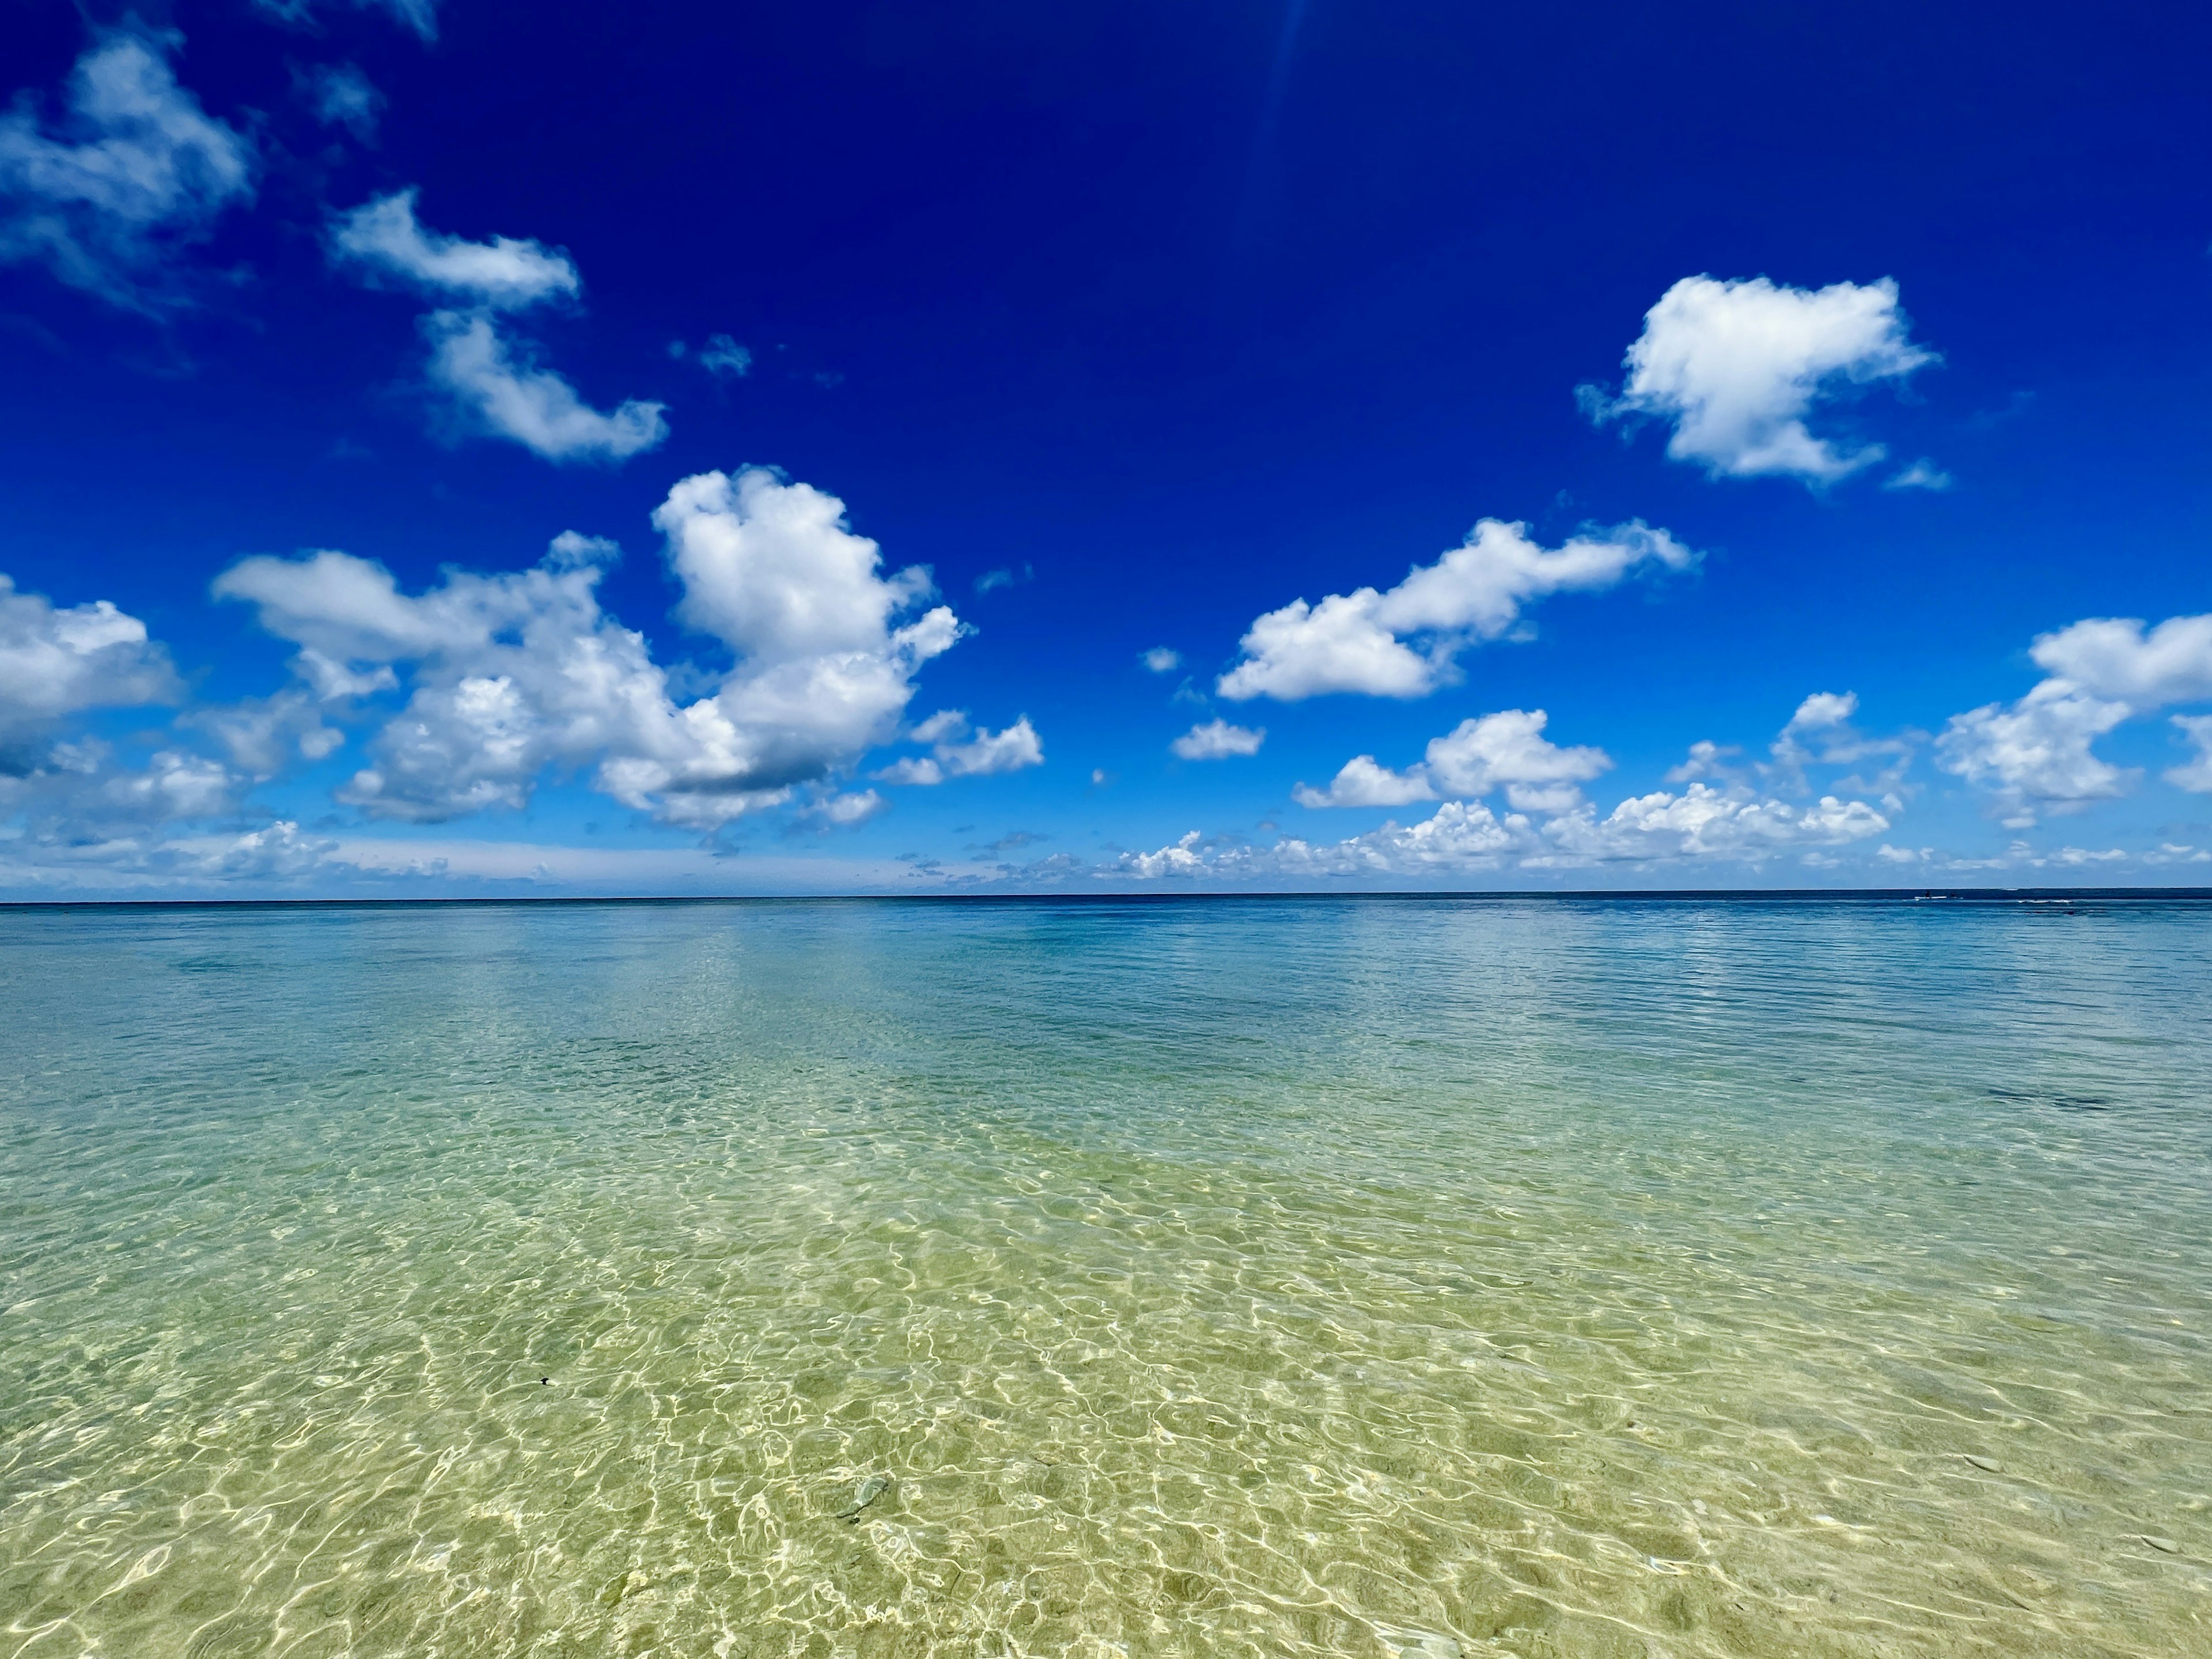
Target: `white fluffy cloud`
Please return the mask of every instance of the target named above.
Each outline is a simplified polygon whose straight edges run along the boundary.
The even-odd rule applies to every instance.
[[[1302,599],[1255,619],[1241,642],[1242,660],[1217,681],[1218,694],[1238,701],[1265,696],[1288,702],[1336,691],[1408,698],[1421,696],[1456,678],[1456,655],[1473,644],[1498,638],[1516,629],[1526,605],[1557,592],[1603,590],[1644,566],[1680,570],[1695,562],[1696,555],[1667,533],[1637,521],[1576,537],[1554,550],[1532,541],[1524,525],[1485,519],[1463,544],[1429,566],[1416,567],[1388,592],[1366,586],[1310,605]]]
[[[183,694],[167,653],[138,620],[104,600],[58,608],[40,595],[20,593],[0,575],[0,884],[30,890],[122,884],[202,873],[199,858],[172,844],[173,825],[235,815],[244,780],[220,763],[173,742],[161,743],[141,764],[128,763],[110,743],[82,729],[65,736],[69,718],[94,709],[174,701]]]
[[[1326,792],[1299,783],[1293,798],[1304,806],[1391,806],[1439,798],[1477,799],[1504,787],[1512,806],[1522,811],[1565,811],[1581,802],[1580,785],[1609,769],[1613,762],[1601,749],[1585,746],[1562,748],[1542,736],[1549,717],[1545,711],[1512,709],[1464,720],[1453,732],[1428,743],[1424,761],[1397,773],[1382,766],[1370,755],[1357,756],[1342,768]]]
[[[1941,765],[1994,794],[2002,821],[2008,827],[2027,828],[2042,814],[2066,814],[2126,793],[2139,775],[2106,762],[2094,752],[2093,743],[2125,720],[2170,705],[2212,699],[2212,615],[2172,617],[2149,629],[2136,619],[2088,618],[2035,640],[2029,654],[2049,676],[2010,705],[1991,703],[1954,716],[1936,744]],[[2183,788],[2195,788],[2196,769],[2186,764],[2166,775]]]
[[[2124,701],[2140,711],[2172,703],[2212,699],[2212,614],[2172,617],[2147,630],[2142,621],[2130,619],[2087,619],[2038,639],[2031,648],[2032,658],[2051,676],[2064,678],[2091,695]]]
[[[1535,852],[1541,844],[1527,818],[1513,814],[1501,821],[1486,805],[1446,801],[1428,818],[1408,827],[1392,823],[1341,842],[1318,845],[1289,836],[1266,848],[1238,844],[1208,845],[1197,830],[1155,851],[1124,854],[1097,873],[1145,880],[1179,878],[1236,881],[1281,876],[1298,878],[1395,877],[1426,878],[1497,867],[1513,855]]]
[[[1828,851],[1886,833],[1901,804],[1893,793],[1879,807],[1847,793],[1864,781],[1849,778],[1809,802],[1784,799],[1771,787],[1777,781],[1804,796],[1807,764],[1848,765],[1873,752],[1892,757],[1900,740],[1863,738],[1849,725],[1857,706],[1855,695],[1819,692],[1802,700],[1776,746],[1776,767],[1729,767],[1717,744],[1697,744],[1698,770],[1717,778],[1624,799],[1605,815],[1583,798],[1582,787],[1613,765],[1601,749],[1552,744],[1545,711],[1511,709],[1468,720],[1428,744],[1422,762],[1396,771],[1363,754],[1346,764],[1326,792],[1298,785],[1294,796],[1304,806],[1393,806],[1440,800],[1430,817],[1324,844],[1286,836],[1270,847],[1209,842],[1195,831],[1157,851],[1127,853],[1095,873],[1146,879],[1181,877],[1225,881],[1271,877],[1430,878],[1506,867],[1535,871],[1605,865],[1757,864],[1785,858],[1815,865],[1833,862]],[[1481,798],[1503,789],[1510,809],[1501,813]]]
[[[2043,681],[2008,708],[1994,703],[1954,716],[1936,743],[1939,764],[1997,795],[2007,827],[2027,828],[2036,823],[2038,812],[2066,813],[2125,793],[2136,776],[2094,756],[2091,743],[2126,720],[2131,711],[2126,703],[2088,696],[2062,678]]]
[[[879,546],[845,526],[843,502],[803,483],[786,483],[763,468],[731,476],[717,471],[690,477],[675,485],[652,520],[666,538],[671,564],[685,588],[678,614],[688,625],[763,663],[838,653],[881,652],[890,616],[914,605],[932,590],[929,573],[917,566],[883,577]]]
[[[586,404],[566,379],[531,362],[535,348],[505,337],[489,314],[441,310],[423,319],[422,327],[432,349],[428,372],[431,384],[447,393],[464,429],[511,439],[550,460],[616,462],[655,447],[667,436],[663,404],[630,399],[609,412]]]
[[[562,375],[540,364],[536,343],[512,335],[495,313],[577,297],[581,278],[567,254],[530,240],[500,236],[477,242],[425,228],[415,215],[416,190],[409,189],[375,199],[336,219],[330,233],[332,256],[373,282],[389,276],[465,306],[434,310],[419,322],[429,350],[427,380],[441,398],[447,425],[455,435],[488,435],[512,440],[548,460],[617,463],[659,445],[668,434],[663,404],[631,398],[609,412],[590,406]]]
[[[1149,648],[1139,654],[1139,660],[1148,672],[1157,674],[1168,674],[1180,666],[1182,660],[1180,653],[1168,647],[1162,646]]]
[[[9,577],[0,574],[0,750],[67,714],[99,707],[124,707],[166,701],[179,690],[166,652],[149,639],[144,623],[105,599],[58,609],[42,595],[18,592]]]
[[[45,134],[27,100],[0,117],[0,261],[44,263],[59,280],[129,309],[152,310],[176,295],[176,283],[160,268],[175,250],[204,238],[224,208],[254,196],[255,154],[245,136],[206,112],[195,95],[178,85],[167,58],[179,36],[118,32],[101,38],[77,63],[70,82],[66,137]]]
[[[935,787],[951,777],[995,775],[1043,763],[1041,738],[1025,715],[998,733],[980,728],[970,738],[968,717],[963,710],[944,710],[920,723],[910,735],[915,740],[933,744],[931,756],[903,757],[875,775],[878,781],[915,787]]]
[[[374,687],[380,672],[405,669],[410,697],[370,743],[372,764],[356,774],[343,797],[373,815],[429,823],[526,803],[544,775],[592,769],[594,785],[625,805],[672,823],[711,829],[744,813],[791,800],[796,787],[820,783],[894,732],[920,665],[957,641],[962,625],[943,605],[902,623],[929,594],[925,572],[881,575],[876,544],[850,532],[836,497],[760,471],[702,474],[678,483],[653,517],[685,592],[684,618],[729,646],[738,659],[712,696],[679,705],[641,636],[603,612],[596,594],[609,544],[567,535],[531,570],[483,575],[453,570],[425,594],[406,595],[382,567],[339,552],[243,561],[217,580],[216,594],[254,603],[265,629],[302,647],[301,676],[330,687]],[[990,772],[1042,757],[1028,723],[941,750],[947,771]],[[857,806],[823,806],[830,822],[853,822]]]
[[[1201,761],[1252,756],[1259,753],[1266,737],[1265,728],[1245,728],[1218,718],[1211,722],[1197,724],[1170,744],[1172,752],[1183,760]]]
[[[1814,291],[1778,285],[1764,277],[1729,282],[1700,275],[1677,281],[1646,314],[1643,333],[1626,354],[1626,380],[1618,398],[1589,386],[1577,395],[1595,420],[1654,417],[1673,424],[1668,454],[1703,465],[1712,477],[1792,476],[1818,485],[1835,482],[1881,459],[1887,451],[1878,443],[1848,448],[1814,433],[1807,422],[1815,406],[1850,387],[1903,379],[1938,358],[1911,340],[1894,281],[1887,278],[1863,285],[1844,281]],[[1940,471],[1923,460],[1893,480],[1901,487],[1939,487]]]
[[[396,276],[428,291],[459,297],[473,305],[504,310],[523,308],[551,300],[575,298],[580,291],[580,277],[567,254],[530,240],[498,236],[480,243],[424,228],[414,211],[418,190],[409,188],[371,201],[335,219],[330,241],[334,256],[372,276]]]
[[[1661,791],[1623,800],[1602,820],[1588,805],[1550,821],[1542,832],[1556,851],[1532,862],[1547,865],[1692,859],[1755,860],[1796,849],[1840,845],[1884,833],[1892,826],[1889,818],[1863,801],[1824,795],[1813,805],[1801,808],[1738,786],[1720,789],[1694,782],[1680,793]]]

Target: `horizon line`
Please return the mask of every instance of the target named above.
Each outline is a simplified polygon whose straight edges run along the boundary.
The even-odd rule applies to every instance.
[[[1960,902],[2212,901],[2212,886],[2134,887],[1777,888],[1527,890],[1405,890],[1239,892],[1000,893],[558,895],[462,895],[425,896],[0,899],[0,911],[76,909],[359,908],[632,905],[799,904],[1045,904],[1115,905],[1206,902]]]

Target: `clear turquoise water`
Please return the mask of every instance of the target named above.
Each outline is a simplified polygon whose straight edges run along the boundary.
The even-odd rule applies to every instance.
[[[1320,901],[1097,905],[875,904],[0,912],[0,1655],[2179,1655],[2212,1650],[2212,908]]]

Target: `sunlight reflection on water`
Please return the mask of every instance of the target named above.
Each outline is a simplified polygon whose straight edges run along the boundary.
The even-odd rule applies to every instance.
[[[2212,908],[1780,903],[1293,901],[1139,905],[775,905],[0,912],[9,1056],[0,1102],[0,1654],[558,1654],[2158,1655],[2212,1650]]]

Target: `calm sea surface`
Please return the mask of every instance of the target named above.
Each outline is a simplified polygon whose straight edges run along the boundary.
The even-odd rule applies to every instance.
[[[866,903],[0,912],[0,1656],[521,1655],[2161,1656],[2212,1653],[2212,907],[2165,904],[1285,901],[1105,904]]]

